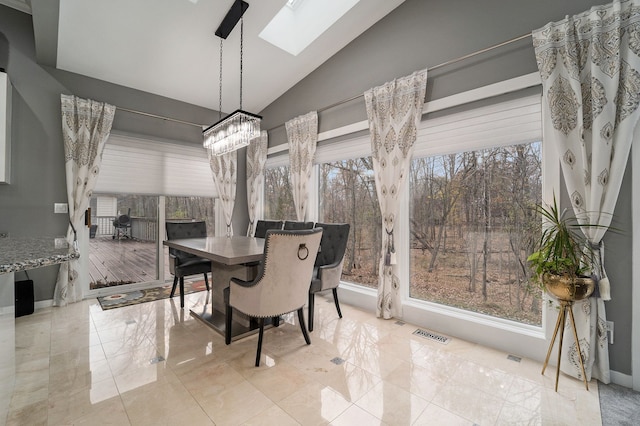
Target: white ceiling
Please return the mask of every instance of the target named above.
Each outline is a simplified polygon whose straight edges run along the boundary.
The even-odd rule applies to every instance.
[[[57,56],[57,68],[213,109],[218,110],[219,62],[219,38],[213,34],[234,0],[59,0]],[[243,109],[255,112],[260,111],[404,1],[400,0],[362,0],[299,55],[294,56],[279,49],[257,36],[287,0],[247,0],[250,5],[244,16]],[[223,70],[223,111],[229,112],[239,108],[239,71],[240,29],[238,24],[224,43]],[[10,6],[29,4],[28,0],[0,0]]]

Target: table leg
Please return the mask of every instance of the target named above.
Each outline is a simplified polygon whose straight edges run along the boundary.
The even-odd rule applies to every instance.
[[[257,266],[233,265],[225,265],[214,263],[212,263],[212,305],[213,309],[223,313],[225,312],[224,295],[224,289],[229,287],[230,278],[237,278],[246,281],[250,281],[254,279],[257,273]]]
[[[232,277],[241,279],[247,281],[253,280],[257,273],[257,265],[224,265],[212,262],[211,299],[206,305],[193,307],[190,311],[193,316],[201,320],[207,325],[224,336],[226,327],[225,314],[224,293],[224,289],[229,286],[229,282]],[[233,313],[232,340],[237,340],[237,339],[257,332],[256,324],[250,318],[243,314],[237,311]]]

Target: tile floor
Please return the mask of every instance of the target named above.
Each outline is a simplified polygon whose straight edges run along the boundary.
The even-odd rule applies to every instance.
[[[16,385],[11,397],[7,417],[0,417],[0,425],[285,425],[567,425],[601,425],[597,381],[592,381],[588,392],[580,381],[561,375],[558,394],[553,391],[555,368],[551,367],[541,376],[541,364],[524,358],[519,362],[508,359],[508,354],[454,338],[446,345],[414,335],[415,326],[375,318],[372,314],[343,304],[344,319],[338,320],[333,304],[317,297],[315,330],[311,334],[312,345],[306,346],[293,314],[279,328],[266,331],[260,368],[254,368],[257,335],[226,345],[222,337],[189,315],[188,309],[181,312],[177,298],[106,311],[102,311],[95,298],[63,308],[47,308],[16,320],[15,342]],[[186,307],[202,301],[205,292],[187,296]],[[0,381],[0,395],[7,392]]]

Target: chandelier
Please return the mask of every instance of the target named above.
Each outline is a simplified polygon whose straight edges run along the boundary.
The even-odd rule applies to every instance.
[[[238,109],[204,130],[203,135],[204,139],[203,146],[211,151],[212,155],[221,155],[231,152],[248,145],[252,139],[260,135],[260,126],[261,116],[242,110],[243,34],[243,21],[242,16],[249,6],[245,1],[235,0],[233,4],[215,33],[220,39],[220,60],[219,83],[219,114],[222,115],[222,56],[223,42],[234,28],[238,21],[240,21],[240,104]]]

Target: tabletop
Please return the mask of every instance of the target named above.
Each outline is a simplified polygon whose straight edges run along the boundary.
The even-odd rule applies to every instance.
[[[235,265],[259,261],[262,259],[265,239],[242,236],[234,236],[230,237],[222,236],[217,237],[194,238],[184,239],[166,240],[162,243],[166,246],[173,248],[205,258],[227,265]]]

